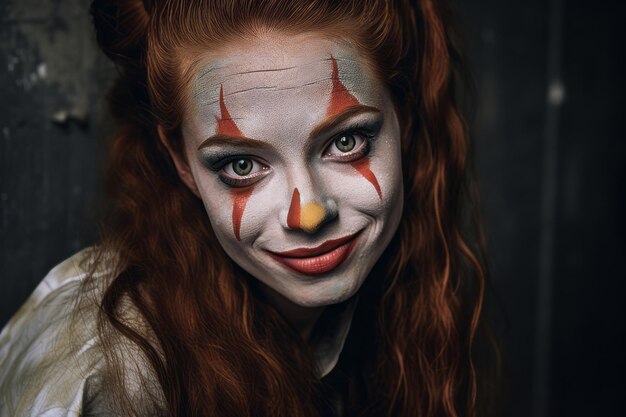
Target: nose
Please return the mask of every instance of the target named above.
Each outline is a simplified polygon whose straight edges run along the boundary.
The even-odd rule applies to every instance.
[[[295,230],[301,230],[310,233],[314,233],[325,223],[333,219],[337,216],[337,205],[335,201],[329,198],[314,200],[309,200],[304,204],[298,187],[293,189],[289,207],[285,214],[283,223],[288,229]]]

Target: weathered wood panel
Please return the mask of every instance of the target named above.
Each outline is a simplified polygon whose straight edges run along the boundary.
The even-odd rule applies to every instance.
[[[5,323],[52,266],[91,242],[95,234],[94,214],[101,203],[99,177],[103,153],[102,138],[108,126],[104,121],[104,94],[114,69],[96,49],[86,1],[76,0],[51,1],[22,0],[0,2],[0,246],[0,323]],[[73,114],[76,120],[55,125],[53,118],[62,118],[65,113]]]

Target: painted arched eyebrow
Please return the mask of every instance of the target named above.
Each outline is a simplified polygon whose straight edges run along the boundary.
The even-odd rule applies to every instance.
[[[382,112],[375,107],[363,105],[355,105],[346,108],[339,113],[328,117],[312,129],[309,135],[309,141],[319,137],[332,130],[345,121],[357,115],[366,113],[381,114]],[[233,136],[217,134],[211,136],[206,139],[198,146],[198,150],[212,146],[225,146],[240,147],[242,146],[250,148],[265,149],[271,148],[271,145],[263,141],[241,136]]]
[[[241,136],[231,136],[218,134],[211,136],[206,139],[199,145],[198,150],[208,147],[213,146],[221,146],[244,147],[256,149],[266,149],[272,147],[267,143],[262,141],[249,138]]]
[[[309,139],[313,139],[320,136],[329,131],[332,130],[343,122],[357,115],[365,113],[373,113],[378,114],[383,113],[375,107],[358,104],[347,107],[340,112],[339,113],[330,115],[311,130],[309,135]]]

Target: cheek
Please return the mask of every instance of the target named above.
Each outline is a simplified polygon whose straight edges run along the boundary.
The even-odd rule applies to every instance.
[[[237,223],[237,218],[243,217],[248,208],[248,202],[253,191],[252,187],[245,189],[235,189],[229,190],[219,184],[217,179],[215,179],[212,173],[203,172],[204,168],[198,167],[195,171],[194,176],[199,189],[200,195],[208,217],[215,235],[223,246],[231,246],[237,243],[240,232],[240,228],[241,222]]]
[[[324,179],[326,191],[335,197],[341,206],[349,206],[357,211],[365,213],[374,217],[383,217],[394,211],[397,206],[402,204],[403,181],[402,181],[400,152],[394,145],[392,140],[385,141],[380,137],[376,144],[376,151],[366,157],[352,163],[326,164],[319,172],[320,177]]]
[[[254,197],[255,193],[254,186],[243,189],[220,190],[216,193],[209,193],[201,192],[205,207],[211,224],[216,235],[222,244],[233,247],[238,245],[242,239],[245,239],[255,227],[255,218],[258,219],[254,214],[259,212],[254,208],[259,205]]]
[[[278,201],[282,201],[280,192],[282,188],[279,185],[275,178],[261,180],[261,183],[255,185],[253,191],[250,193],[244,210],[240,210],[240,227],[241,235],[239,240],[244,241],[255,238],[269,225],[273,225],[278,222]],[[233,223],[233,227],[236,227],[236,223]]]
[[[380,184],[377,177],[373,172],[371,168],[371,164],[369,156],[365,157],[352,163],[351,162],[351,166],[366,180],[373,186],[380,200],[382,200],[382,192]]]
[[[280,209],[287,206],[288,202],[283,195],[287,185],[281,177],[273,173],[271,178],[267,178],[250,187],[242,188],[227,188],[218,183],[212,178],[204,178],[200,192],[208,215],[215,234],[223,245],[240,251],[241,244],[255,238],[268,227],[278,227]]]

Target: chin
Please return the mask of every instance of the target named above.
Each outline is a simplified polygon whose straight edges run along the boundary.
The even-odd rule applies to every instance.
[[[281,293],[283,297],[300,306],[313,308],[327,306],[340,303],[349,299],[356,294],[364,281],[366,277],[354,275],[355,270],[350,273],[339,273],[335,276],[315,279],[308,282],[299,282],[289,288],[275,288],[275,290]]]

